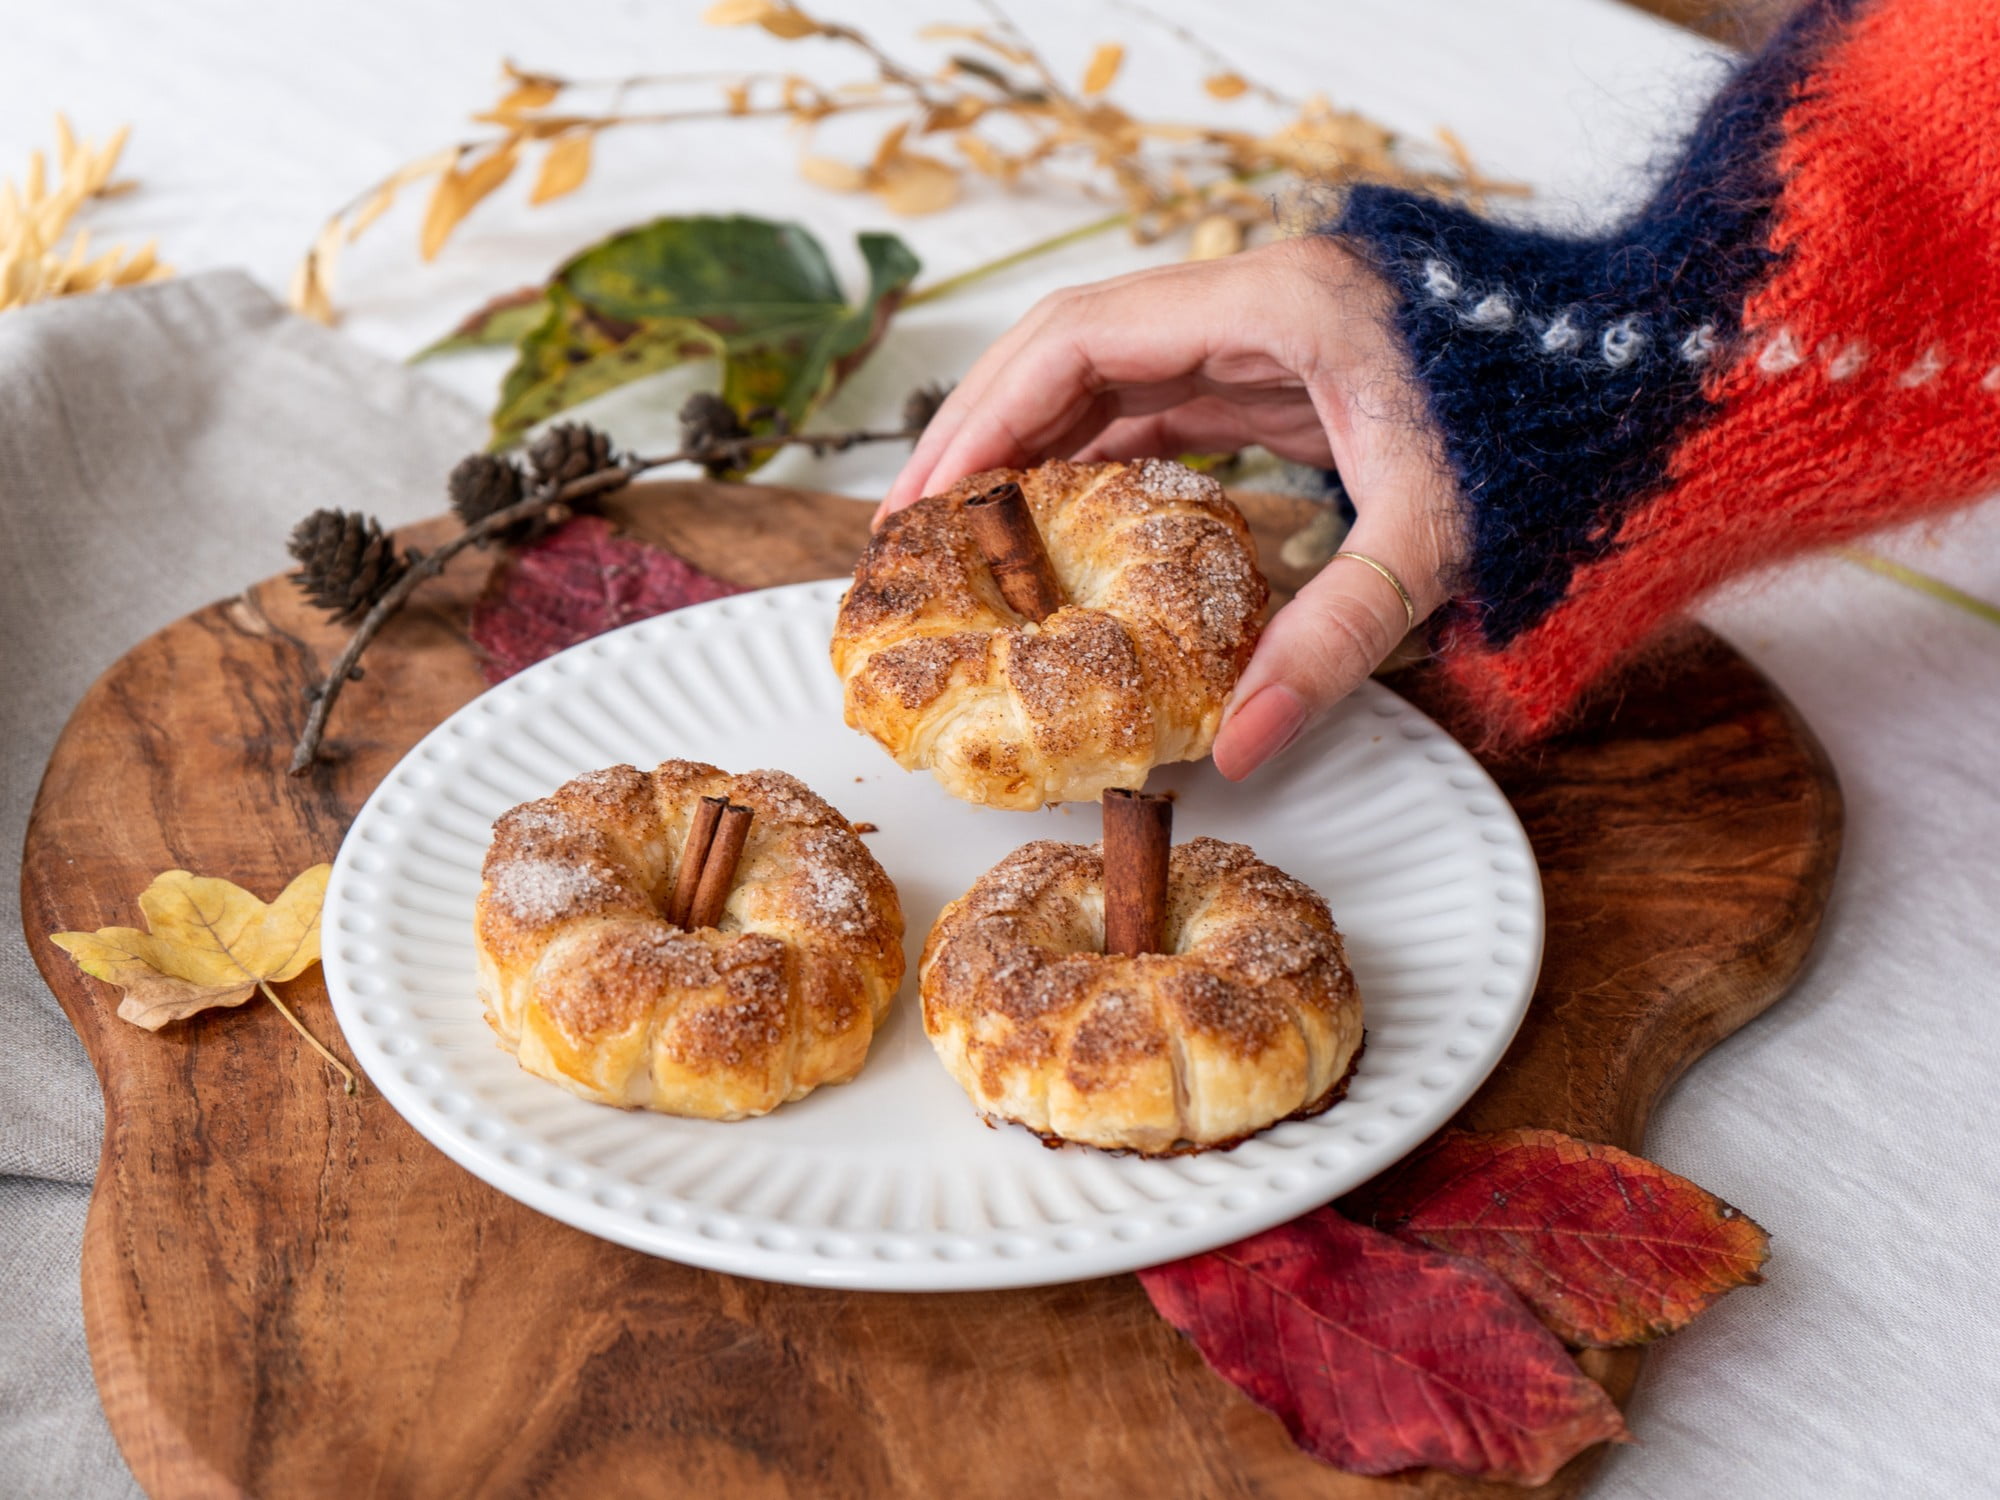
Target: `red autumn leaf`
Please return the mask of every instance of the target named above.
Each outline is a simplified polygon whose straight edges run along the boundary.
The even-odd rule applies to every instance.
[[[1392,1176],[1376,1201],[1375,1224],[1402,1238],[1479,1261],[1496,1271],[1566,1343],[1601,1347],[1640,1343],[1675,1330],[1734,1287],[1759,1282],[1769,1237],[1752,1219],[1687,1180],[1621,1150],[1537,1128],[1489,1134],[1451,1132]]]
[[[469,634],[482,656],[482,669],[489,683],[496,683],[564,649],[613,628],[687,605],[739,593],[741,588],[699,570],[671,552],[613,534],[610,524],[600,516],[575,517],[503,562],[473,610]]]
[[[1628,1437],[1618,1409],[1496,1274],[1476,1263],[1411,1245],[1345,1219],[1329,1208],[1219,1250],[1139,1274],[1157,1311],[1190,1337],[1211,1367],[1281,1419],[1301,1449],[1344,1470],[1372,1475],[1427,1465],[1474,1477],[1538,1484],[1594,1442]]]

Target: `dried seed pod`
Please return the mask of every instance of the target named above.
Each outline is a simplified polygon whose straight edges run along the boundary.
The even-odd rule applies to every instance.
[[[695,392],[680,408],[679,417],[683,450],[692,453],[704,453],[750,436],[749,430],[732,406],[718,394],[711,392]],[[713,477],[719,477],[741,458],[739,454],[731,453],[702,458],[703,468]]]
[[[302,565],[291,577],[316,606],[326,610],[341,624],[358,622],[410,567],[412,558],[401,553],[376,519],[358,512],[324,509],[315,511],[297,525],[288,540],[288,551]]]
[[[476,452],[465,457],[453,468],[446,482],[452,510],[461,522],[469,527],[519,502],[524,496],[524,477],[518,465],[510,460]],[[535,529],[537,517],[507,528],[500,539],[512,542],[523,540]]]
[[[902,412],[904,430],[912,434],[919,434],[926,429],[953,388],[951,383],[930,382],[913,389],[906,398]]]
[[[559,423],[545,430],[528,447],[528,461],[537,479],[545,484],[560,486],[612,467],[615,453],[608,435],[584,423]]]

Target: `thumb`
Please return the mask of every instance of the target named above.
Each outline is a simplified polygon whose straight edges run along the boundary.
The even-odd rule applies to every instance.
[[[1313,719],[1354,690],[1389,656],[1411,627],[1411,613],[1396,585],[1358,557],[1365,556],[1383,565],[1411,592],[1411,603],[1418,623],[1439,603],[1436,560],[1419,556],[1423,548],[1370,534],[1374,529],[1358,524],[1341,551],[1272,618],[1228,706],[1212,752],[1217,768],[1229,780],[1241,780],[1290,745]]]

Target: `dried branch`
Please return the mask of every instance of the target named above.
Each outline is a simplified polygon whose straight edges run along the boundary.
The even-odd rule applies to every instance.
[[[382,178],[331,217],[299,270],[292,305],[311,317],[332,320],[332,265],[341,245],[366,229],[408,186],[432,182],[421,244],[426,259],[434,256],[465,217],[539,151],[531,204],[553,201],[586,183],[595,137],[612,128],[738,118],[785,119],[804,129],[799,171],[806,180],[833,191],[872,193],[895,214],[940,212],[957,201],[968,176],[1015,187],[1029,180],[1123,205],[1119,223],[1142,243],[1193,225],[1195,255],[1228,253],[1271,224],[1269,203],[1242,184],[1279,174],[1313,186],[1372,180],[1477,200],[1522,189],[1483,177],[1448,130],[1438,132],[1445,149],[1420,162],[1394,131],[1317,96],[1298,102],[1247,75],[1191,27],[1165,20],[1136,2],[1125,8],[1198,52],[1209,71],[1199,96],[1210,102],[1244,99],[1262,105],[1266,119],[1255,127],[1136,116],[1109,97],[1124,55],[1115,41],[1099,46],[1075,87],[1065,82],[996,0],[980,0],[991,23],[925,27],[920,36],[964,45],[929,75],[897,58],[857,27],[811,15],[790,0],[718,0],[703,16],[710,25],[759,27],[782,43],[819,39],[866,60],[866,75],[828,84],[791,72],[635,74],[625,79],[575,80],[507,64],[503,97],[473,118],[499,131],[419,158]],[[850,161],[814,152],[810,135],[823,120],[866,110],[891,116],[868,161]],[[637,89],[712,88],[719,82],[724,103],[626,112],[624,97]],[[609,110],[577,108],[579,92],[610,90]]]
[[[488,545],[513,533],[586,506],[651,471],[682,462],[709,466],[737,464],[755,452],[789,446],[804,447],[819,456],[874,442],[913,441],[922,431],[921,422],[893,430],[856,430],[833,433],[770,433],[720,437],[689,443],[674,453],[656,456],[613,456],[601,435],[580,427],[569,430],[590,434],[605,459],[603,467],[567,480],[535,480],[519,501],[487,513],[428,554],[407,554],[401,572],[367,609],[323,679],[305,690],[311,706],[289,765],[290,775],[303,775],[319,760],[328,720],[346,682],[362,676],[361,657],[375,638],[424,583],[438,576],[452,559],[469,547]],[[934,398],[917,405],[915,392],[905,417],[925,417],[936,408]]]

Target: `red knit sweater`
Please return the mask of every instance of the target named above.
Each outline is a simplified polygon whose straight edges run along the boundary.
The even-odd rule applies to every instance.
[[[1652,206],[1617,233],[1591,241],[1510,232],[1398,193],[1359,191],[1337,231],[1354,238],[1405,291],[1402,320],[1466,494],[1474,558],[1463,597],[1439,627],[1449,671],[1499,737],[1532,737],[1558,723],[1591,684],[1726,577],[2000,490],[2000,10],[1993,0],[1819,0],[1715,102]]]

